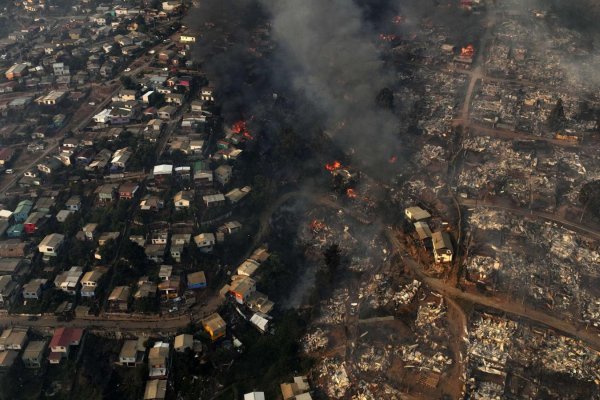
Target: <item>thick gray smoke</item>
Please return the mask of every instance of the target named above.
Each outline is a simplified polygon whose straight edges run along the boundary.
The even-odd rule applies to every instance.
[[[564,72],[565,79],[572,87],[588,92],[594,92],[600,89],[600,73],[598,69],[598,63],[600,59],[600,26],[597,22],[600,15],[600,3],[596,0],[513,0],[511,10],[515,15],[522,14],[530,17],[534,11],[546,16],[539,19],[536,24],[530,25],[528,21],[526,27],[529,34],[528,39],[516,44],[528,47],[530,51],[540,53],[557,54],[560,69]]]
[[[272,37],[282,52],[282,63],[289,73],[291,85],[314,104],[326,117],[327,132],[346,153],[355,153],[362,161],[385,162],[399,145],[398,120],[390,110],[376,106],[375,100],[380,90],[393,84],[393,76],[385,72],[378,51],[373,42],[374,33],[369,31],[360,9],[353,1],[345,0],[260,0],[272,15]]]

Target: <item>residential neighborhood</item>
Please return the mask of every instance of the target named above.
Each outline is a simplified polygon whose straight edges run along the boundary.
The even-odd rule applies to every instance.
[[[599,6],[593,0],[554,1],[524,0],[375,1],[159,0],[30,0],[0,3],[0,400],[78,399],[109,400],[514,399],[600,399],[600,153]]]

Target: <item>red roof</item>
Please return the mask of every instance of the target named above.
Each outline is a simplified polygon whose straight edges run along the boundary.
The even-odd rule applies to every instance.
[[[79,328],[66,328],[62,327],[55,330],[54,334],[50,343],[50,347],[69,347],[72,343],[76,342],[80,342],[83,334],[83,329]]]

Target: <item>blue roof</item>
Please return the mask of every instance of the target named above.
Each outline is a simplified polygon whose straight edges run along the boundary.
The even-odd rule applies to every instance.
[[[30,200],[24,200],[20,202],[19,202],[14,212],[15,213],[29,213],[29,212],[33,206],[33,202]]]

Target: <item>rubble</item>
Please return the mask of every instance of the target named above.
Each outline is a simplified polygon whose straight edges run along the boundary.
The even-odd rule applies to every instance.
[[[378,347],[363,345],[359,350],[360,354],[359,359],[356,365],[361,372],[381,372],[387,370],[390,364],[390,354],[388,349],[384,347]]]
[[[346,301],[348,297],[348,289],[344,288],[335,290],[330,299],[327,300],[321,303],[321,314],[315,322],[319,324],[329,324],[336,325],[341,323],[344,321],[346,312]]]
[[[399,305],[407,305],[411,303],[414,299],[417,294],[419,289],[421,286],[421,282],[417,280],[413,280],[412,282],[406,285],[400,290],[394,293],[392,299],[398,308]]]
[[[475,238],[485,238],[487,245],[484,254],[474,253],[467,262],[467,270],[471,280],[492,283],[496,289],[541,307],[559,312],[566,317],[575,320],[581,319],[594,326],[600,322],[600,315],[596,312],[593,304],[594,298],[586,284],[585,276],[596,276],[598,263],[600,256],[595,244],[583,239],[580,235],[550,222],[544,223],[511,215],[505,212],[485,209],[474,209],[468,219]],[[501,235],[493,236],[495,231],[503,231]],[[497,243],[493,238],[499,238]]]
[[[478,382],[472,392],[470,392],[470,399],[477,400],[501,400],[505,398],[504,393],[504,386],[494,382],[482,381],[483,382]]]
[[[316,328],[315,330],[306,334],[301,341],[302,345],[302,349],[304,353],[308,354],[316,352],[322,350],[326,348],[329,342],[327,335],[321,328]]]
[[[444,302],[441,298],[439,301],[425,303],[420,305],[414,325],[414,329],[416,336],[416,343],[401,346],[399,352],[404,363],[404,368],[416,368],[421,371],[426,370],[432,371],[436,373],[443,373],[449,366],[453,364],[453,360],[449,356],[445,340],[449,335],[445,318],[446,308]]]
[[[329,398],[338,399],[343,398],[346,394],[350,386],[350,381],[346,369],[346,363],[337,359],[331,358],[325,358],[320,361],[315,370],[320,382],[316,385],[321,387],[328,396]]]
[[[593,381],[600,382],[600,355],[595,351],[588,348],[580,341],[563,336],[549,334],[544,339],[540,346],[536,349],[539,356],[539,360],[546,370],[557,373],[567,374],[580,380]]]
[[[506,373],[505,368],[508,358],[508,352],[512,337],[517,327],[517,323],[507,320],[502,320],[482,313],[479,317],[474,319],[469,333],[469,337],[467,359],[468,364],[472,370],[478,370],[485,373],[493,375],[505,376]]]

